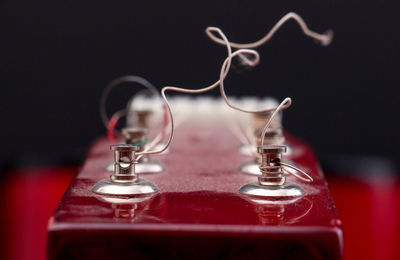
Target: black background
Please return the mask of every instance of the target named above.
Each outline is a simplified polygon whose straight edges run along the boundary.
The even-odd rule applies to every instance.
[[[82,153],[93,139],[105,133],[98,111],[99,97],[106,84],[116,77],[129,74],[139,75],[146,78],[160,89],[165,84],[196,89],[217,81],[220,66],[226,54],[224,48],[211,42],[204,33],[206,26],[218,26],[234,42],[248,42],[260,39],[286,12],[293,11],[301,15],[313,31],[322,32],[330,28],[334,30],[335,36],[331,46],[323,47],[304,35],[294,20],[285,25],[270,42],[260,48],[261,62],[257,68],[245,73],[231,72],[226,82],[227,94],[239,96],[246,95],[272,96],[281,99],[290,95],[295,103],[284,114],[284,124],[288,130],[310,143],[322,158],[338,155],[377,155],[399,160],[399,125],[398,106],[400,30],[398,1],[227,1],[138,1],[3,1],[0,5],[0,36],[1,132],[2,138],[1,161],[20,163],[31,161],[40,162],[49,158],[57,158],[64,162],[71,158],[83,158]]]

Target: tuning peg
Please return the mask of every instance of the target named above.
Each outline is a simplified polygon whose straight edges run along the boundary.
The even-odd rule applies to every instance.
[[[114,171],[110,178],[111,179],[100,180],[92,189],[92,191],[99,194],[108,195],[123,195],[128,196],[148,194],[154,193],[159,189],[152,183],[143,179],[140,179],[135,170],[135,166],[137,162],[136,152],[138,152],[140,148],[137,146],[129,144],[118,144],[110,147],[110,149],[114,151]]]
[[[282,153],[286,152],[286,146],[269,146],[265,145],[258,147],[257,151],[261,157],[261,162],[259,166],[260,173],[257,177],[259,182],[246,184],[240,188],[239,192],[250,196],[254,196],[270,198],[291,198],[301,196],[304,194],[304,190],[298,185],[294,183],[287,182],[285,176],[284,167],[290,167],[285,163],[281,163],[282,157]],[[306,175],[308,180],[312,181],[312,178],[301,170],[301,173]],[[306,179],[302,177],[303,180]]]
[[[136,152],[143,152],[148,142],[148,133],[147,129],[138,127],[131,127],[122,129],[122,133],[125,139],[126,144],[134,145],[138,148]],[[151,158],[149,155],[142,155],[137,161],[135,168],[136,172],[140,174],[143,173],[157,173],[161,172],[165,169],[164,165],[160,162]],[[105,166],[106,170],[110,171],[114,171],[114,162],[110,162]]]

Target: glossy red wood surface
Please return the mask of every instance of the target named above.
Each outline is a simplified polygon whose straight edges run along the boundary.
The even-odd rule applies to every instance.
[[[92,193],[91,188],[98,181],[109,177],[110,173],[104,170],[104,165],[114,157],[105,138],[96,141],[90,150],[86,161],[64,196],[49,224],[48,259],[78,259],[91,258],[106,259],[118,257],[123,259],[132,257],[151,258],[243,258],[247,257],[289,259],[340,259],[342,255],[342,237],[341,224],[322,172],[311,149],[295,138],[288,136],[288,143],[294,150],[293,156],[289,159],[311,175],[315,181],[310,184],[303,183],[292,177],[288,179],[301,185],[306,192],[305,196],[295,202],[287,204],[256,201],[238,193],[238,189],[244,184],[256,181],[256,177],[241,173],[238,169],[239,165],[251,158],[239,154],[236,149],[239,144],[227,130],[222,128],[204,128],[188,129],[182,128],[177,130],[170,153],[153,157],[163,162],[166,167],[165,172],[153,174],[142,174],[141,177],[151,181],[157,185],[160,191],[152,197],[128,198],[117,201]]]
[[[378,178],[365,178],[357,179],[353,177],[354,173],[327,173],[329,188],[331,192],[340,217],[343,223],[342,227],[344,239],[344,259],[362,259],[367,260],[390,259],[396,260],[400,258],[400,205],[400,184],[397,175],[388,175],[381,171]],[[13,260],[35,259],[40,260],[46,258],[47,223],[68,186],[77,171],[77,167],[65,166],[42,166],[36,167],[22,168],[3,173],[3,179],[0,185],[1,189],[0,194],[2,199],[1,206],[0,226],[1,258]],[[377,176],[375,173],[370,176]],[[364,172],[361,176],[365,176]]]

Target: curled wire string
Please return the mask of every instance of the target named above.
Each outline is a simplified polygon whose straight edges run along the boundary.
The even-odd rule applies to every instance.
[[[259,59],[259,55],[255,50],[243,49],[238,50],[233,53],[228,40],[224,34],[219,28],[213,27],[208,27],[205,31],[214,31],[219,34],[226,44],[225,45],[227,49],[228,55],[222,65],[219,80],[207,87],[195,90],[191,89],[187,89],[170,86],[163,87],[161,91],[161,95],[165,102],[166,103],[170,121],[170,134],[167,142],[165,146],[159,150],[151,151],[145,151],[137,153],[137,155],[148,154],[155,154],[164,152],[169,146],[172,140],[174,131],[174,121],[170,104],[166,96],[165,91],[175,91],[185,93],[189,93],[193,94],[198,93],[203,93],[211,90],[221,85],[219,84],[225,79],[228,73],[231,66],[231,62],[233,58],[240,54],[246,53],[254,56],[257,62],[251,65],[256,65]]]
[[[292,165],[286,163],[280,162],[279,163],[286,172],[293,175],[298,178],[306,182],[313,182],[313,178],[304,171]],[[301,176],[296,173],[292,171],[288,171],[288,170],[284,168],[290,168],[306,176],[306,178]]]
[[[220,92],[222,97],[227,105],[232,108],[239,111],[247,113],[265,113],[270,112],[275,110],[275,108],[264,109],[258,110],[249,110],[241,108],[230,103],[230,102],[225,92],[225,88],[223,82],[223,80],[220,80]],[[224,77],[223,72],[224,71],[228,68],[229,68],[230,64],[228,64],[228,58],[223,64],[220,76],[221,78]],[[257,62],[258,64],[259,58],[258,52],[255,56],[255,60],[251,63],[254,67]],[[287,103],[285,103],[280,109],[282,110],[288,108],[291,104],[291,102]],[[251,51],[250,49],[241,49],[239,50],[244,50]]]
[[[128,82],[141,84],[142,85],[151,91],[155,96],[159,97],[160,95],[156,88],[149,82],[145,79],[141,77],[131,75],[133,76],[125,76],[119,77],[110,82],[103,91],[100,101],[100,112],[101,118],[105,126],[108,127],[109,121],[109,117],[107,116],[106,107],[106,102],[109,95],[110,91],[119,85],[123,83],[128,83]]]
[[[270,40],[275,33],[284,23],[293,18],[300,26],[303,32],[308,36],[320,41],[324,46],[328,45],[331,42],[333,35],[332,31],[328,30],[326,34],[322,34],[316,33],[310,30],[304,21],[300,16],[295,13],[291,12],[286,15],[279,20],[267,34],[261,39],[255,42],[247,44],[242,44],[230,42],[228,43],[234,48],[256,48]],[[272,116],[264,129],[262,137],[262,145],[264,144],[264,140],[265,134],[273,119],[278,111],[285,109],[289,107],[291,103],[290,99],[283,102],[284,105],[280,104],[280,109],[275,108],[263,110],[246,110],[236,106],[232,105],[227,98],[224,90],[223,81],[221,81],[220,88],[221,94],[228,106],[232,108],[243,112],[252,113],[269,112],[274,111],[275,114]],[[215,42],[222,45],[226,45],[226,42],[215,36],[210,30],[206,30],[207,35]],[[252,62],[252,61],[242,54],[239,55],[245,64],[252,65]],[[257,60],[253,62],[259,62]]]
[[[109,119],[107,129],[107,136],[110,143],[116,143],[114,132],[114,130],[118,122],[121,118],[127,114],[127,110],[126,109],[122,109],[113,114],[111,118]],[[150,143],[146,145],[144,150],[145,152],[151,149],[156,145],[161,142],[164,134],[162,130]],[[177,118],[179,119],[175,119],[175,127],[176,127],[182,123],[185,119],[181,116]],[[137,156],[135,162],[137,163],[144,155],[145,154],[140,154],[142,155]]]
[[[146,152],[153,148],[153,147],[157,145],[162,141],[164,133],[162,132],[160,132],[150,143],[145,146],[144,152]],[[175,117],[175,128],[179,126],[181,123],[185,121],[185,119],[182,115],[180,118],[179,116],[177,120]],[[136,157],[136,161],[138,162],[145,154],[140,154],[140,155]]]
[[[304,34],[321,42],[325,46],[329,45],[331,41],[333,36],[333,32],[329,29],[326,34],[321,34],[311,31],[301,17],[295,13],[292,12],[287,14],[279,20],[267,34],[261,39],[255,42],[247,44],[242,44],[230,42],[227,43],[226,41],[216,37],[210,30],[206,30],[206,34],[215,42],[222,45],[229,45],[234,48],[247,49],[256,48],[270,40],[278,29],[286,22],[291,19],[293,19],[298,22]],[[223,83],[221,80],[220,85],[220,91],[223,98],[228,106],[236,110],[248,113],[261,113],[274,111],[275,108],[270,109],[256,110],[251,110],[243,109],[230,103],[226,95]],[[243,59],[245,63],[251,66],[255,65],[252,63],[258,63],[258,55],[256,56],[254,61],[250,60],[245,55],[241,54],[239,56]],[[290,102],[282,106],[281,110],[285,109],[289,107],[291,103]],[[228,64],[222,66],[231,66]],[[221,73],[225,70],[221,70]]]
[[[162,133],[160,132],[152,141],[152,142],[145,147],[144,152],[146,152],[150,149],[151,149],[161,141],[162,137]],[[136,157],[135,161],[138,162],[139,162],[140,159],[144,156],[145,156],[145,153],[140,153],[142,154],[139,154],[140,155]],[[135,153],[137,154],[139,153]]]
[[[264,37],[259,40],[252,43],[248,43],[244,44],[239,43],[229,42],[232,48],[241,49],[246,48],[250,49],[259,47],[271,39],[278,29],[285,23],[290,19],[294,19],[300,26],[304,34],[321,42],[322,45],[325,46],[329,45],[331,43],[333,36],[332,30],[327,30],[324,34],[320,34],[310,30],[307,25],[301,17],[297,13],[291,12],[281,18]],[[207,34],[211,40],[221,45],[226,45],[225,41],[217,37],[210,32],[207,32]]]
[[[221,79],[223,80],[226,76],[229,70],[231,63],[231,59],[239,54],[244,53],[252,54],[259,58],[257,52],[253,50],[239,50],[232,53],[232,50],[226,37],[220,29],[215,27],[208,27],[205,31],[213,31],[217,32],[226,43],[226,47],[228,52],[228,62],[224,62],[225,66],[222,67],[221,70],[225,69],[220,75],[220,79],[213,84],[207,87],[200,89],[195,90],[179,88],[170,86],[166,86],[161,90],[161,94],[166,104],[167,109],[170,121],[171,128],[169,137],[166,145],[161,149],[154,151],[145,151],[137,153],[138,156],[149,154],[155,154],[164,152],[170,144],[173,136],[174,128],[174,121],[170,105],[167,98],[166,99],[165,91],[170,90],[185,93],[201,93],[206,92],[215,88],[220,84]],[[117,86],[122,83],[127,82],[133,82],[138,83],[143,85],[158,95],[158,93],[154,86],[150,84],[147,80],[137,76],[123,76],[112,81],[104,90],[101,97],[100,104],[100,113],[104,124],[109,128],[109,119],[106,112],[105,105],[110,91]]]
[[[306,182],[313,182],[313,178],[305,172],[302,170],[290,164],[285,163],[280,161],[279,163],[282,168],[285,172],[294,176]],[[262,132],[262,136],[260,144],[262,146],[264,146],[264,143],[265,135],[272,122],[274,118],[286,103],[291,103],[291,98],[287,97],[280,104],[275,110],[269,119]],[[290,168],[296,171],[296,172],[291,171],[289,171],[285,168]],[[298,172],[307,177],[302,177],[302,176],[296,173]]]
[[[259,60],[259,54],[255,50],[247,49],[245,47],[255,48],[269,40],[274,34],[285,22],[291,18],[295,19],[299,23],[305,34],[320,41],[325,45],[329,44],[332,37],[332,34],[323,35],[310,31],[301,17],[294,13],[289,13],[282,18],[270,31],[264,38],[257,42],[245,45],[230,43],[224,33],[218,27],[209,27],[206,29],[206,33],[211,39],[220,44],[226,46],[228,52],[228,56],[225,60],[221,68],[219,80],[207,87],[195,90],[191,89],[177,88],[178,87],[168,86],[164,87],[161,91],[161,95],[165,102],[166,103],[171,125],[170,135],[166,144],[163,148],[153,151],[145,151],[138,153],[138,155],[162,153],[168,148],[172,140],[174,131],[174,122],[170,104],[169,103],[165,93],[167,91],[175,91],[185,93],[203,93],[211,90],[215,88],[219,85],[220,87],[220,92],[224,100],[228,106],[239,111],[250,113],[270,112],[275,109],[255,110],[245,110],[231,104],[226,95],[223,82],[227,75],[231,67],[232,59],[236,56],[247,54],[254,57],[254,59],[247,59],[246,61],[249,66],[254,66],[258,64]],[[280,106],[274,110],[275,115],[278,111],[289,107],[291,103],[291,98],[286,102],[282,102]],[[232,53],[232,47],[237,48],[243,48]],[[213,33],[217,32],[221,38],[216,38]]]

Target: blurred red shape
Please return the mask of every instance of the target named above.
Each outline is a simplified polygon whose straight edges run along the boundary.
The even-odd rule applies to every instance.
[[[0,191],[2,203],[1,225],[3,230],[1,239],[2,253],[5,259],[46,259],[47,226],[48,220],[53,213],[59,201],[77,170],[77,167],[43,167],[41,168],[32,168],[19,170],[8,173],[6,178],[3,179],[1,191]]]

